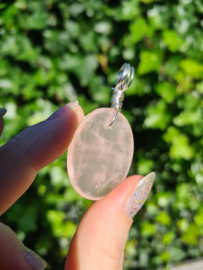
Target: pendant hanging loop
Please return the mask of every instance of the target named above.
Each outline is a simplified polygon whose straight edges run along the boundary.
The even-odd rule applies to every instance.
[[[130,64],[124,63],[126,64],[123,64],[119,71],[118,71],[115,82],[115,87],[111,89],[113,89],[113,94],[111,100],[111,109],[112,107],[116,111],[112,120],[109,126],[112,126],[114,122],[119,111],[121,111],[121,110],[123,103],[124,97],[124,93],[130,86],[132,82],[134,75],[134,67],[131,67]]]

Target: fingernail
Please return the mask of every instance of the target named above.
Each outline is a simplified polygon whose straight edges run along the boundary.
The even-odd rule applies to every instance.
[[[7,110],[4,108],[0,108],[0,114],[2,117],[6,114]]]
[[[150,192],[153,185],[156,174],[153,172],[152,172],[146,176],[139,181],[135,187],[135,188],[131,194],[128,198],[126,202],[125,208],[125,212],[130,218],[134,217],[144,204]]]
[[[47,119],[54,119],[61,116],[65,114],[67,114],[76,109],[78,105],[78,100],[75,100],[67,104],[60,108]]]
[[[37,254],[31,250],[26,247],[24,247],[24,256],[27,262],[31,268],[33,270],[44,270],[47,266],[47,264],[45,260],[43,259]]]

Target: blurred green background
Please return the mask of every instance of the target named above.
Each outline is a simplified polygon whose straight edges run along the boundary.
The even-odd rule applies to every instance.
[[[6,107],[8,112],[5,116],[5,126],[1,141],[1,145],[26,127],[44,120],[59,107],[72,100],[78,99],[86,114],[97,108],[110,106],[111,90],[118,70],[125,61],[135,67],[135,77],[130,88],[126,93],[122,112],[131,124],[135,141],[135,154],[129,174],[146,174],[153,170],[158,174],[151,194],[143,209],[137,215],[129,235],[125,256],[124,269],[170,269],[171,265],[187,260],[201,257],[203,252],[203,137],[203,81],[203,2],[199,0],[168,0],[164,1],[142,0],[105,0],[56,0],[30,1],[22,0],[12,1],[0,1],[0,107]],[[40,171],[34,183],[24,195],[2,216],[1,221],[9,225],[26,245],[44,257],[49,263],[49,269],[62,270],[71,239],[84,212],[92,203],[77,194],[73,189],[69,181],[66,170],[66,153],[60,159]]]

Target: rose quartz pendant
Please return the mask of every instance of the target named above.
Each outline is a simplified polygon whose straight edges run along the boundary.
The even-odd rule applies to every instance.
[[[78,128],[72,141],[68,151],[68,169],[70,180],[75,190],[82,196],[91,200],[97,200],[108,194],[112,190],[122,181],[125,179],[129,170],[132,160],[134,148],[133,136],[132,133],[131,128],[126,118],[119,112],[116,119],[112,127],[108,127],[114,115],[115,111],[109,108],[100,108],[87,115]]]
[[[123,92],[127,90],[131,83],[134,75],[134,69],[128,64],[124,64],[119,71],[116,78],[116,85],[111,101],[112,103],[111,108],[101,108],[94,111],[87,115],[77,129],[68,151],[67,166],[70,180],[75,190],[84,197],[91,200],[99,200],[111,191],[121,182],[126,178],[131,164],[134,150],[134,142],[131,128],[126,118],[119,112],[121,109],[124,96]]]

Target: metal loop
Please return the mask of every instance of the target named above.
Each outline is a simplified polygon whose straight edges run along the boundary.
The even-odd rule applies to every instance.
[[[125,63],[120,69],[117,74],[115,82],[116,87],[115,88],[119,90],[124,92],[125,91],[129,88],[132,82],[132,80],[134,76],[134,68],[129,65],[131,64],[127,64]]]
[[[118,71],[115,82],[115,88],[111,88],[113,89],[113,94],[111,100],[111,108],[115,109],[116,111],[112,120],[110,124],[110,126],[112,126],[115,120],[119,110],[120,112],[123,104],[124,96],[124,91],[126,91],[130,86],[132,82],[134,75],[134,68],[130,66],[131,65],[126,63],[124,64],[123,64],[119,71]]]

